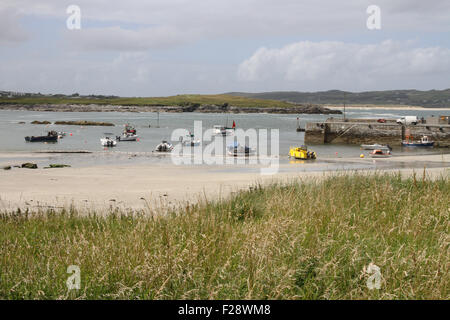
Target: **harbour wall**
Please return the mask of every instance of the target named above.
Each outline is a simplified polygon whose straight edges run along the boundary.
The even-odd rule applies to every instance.
[[[435,146],[442,147],[446,147],[450,146],[450,125],[444,124],[421,124],[404,126],[391,121],[384,123],[379,123],[373,120],[363,120],[359,119],[356,121],[352,119],[352,121],[338,121],[328,120],[324,122],[307,122],[305,130],[305,143],[310,144],[335,143],[352,144],[370,144],[375,143],[388,144],[393,146],[400,145],[407,135],[412,136],[414,140],[419,140],[424,134],[435,142]]]

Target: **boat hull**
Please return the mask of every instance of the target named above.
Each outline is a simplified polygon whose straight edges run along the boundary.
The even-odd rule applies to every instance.
[[[137,135],[133,135],[131,136],[117,136],[116,139],[118,141],[137,141],[138,136]]]
[[[303,148],[291,148],[289,154],[289,156],[299,160],[315,160],[316,158],[316,153],[313,151],[308,151],[307,149]]]
[[[362,146],[361,144],[362,149],[367,150],[372,150],[384,148],[388,148],[386,146],[378,145],[380,144],[367,145],[363,144]]]
[[[27,136],[26,138],[25,136],[25,141],[30,142],[57,142],[58,138],[58,136]]]
[[[434,142],[430,142],[422,143],[421,142],[415,143],[402,142],[402,146],[409,147],[432,147],[434,146]]]
[[[112,147],[116,146],[117,142],[113,140],[109,139],[100,139],[102,146],[108,147]]]

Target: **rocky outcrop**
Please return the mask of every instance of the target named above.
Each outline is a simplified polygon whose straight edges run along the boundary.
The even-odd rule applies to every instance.
[[[82,120],[84,121],[57,121],[56,120],[55,125],[70,125],[89,126],[115,126],[113,123],[103,122],[86,121]]]

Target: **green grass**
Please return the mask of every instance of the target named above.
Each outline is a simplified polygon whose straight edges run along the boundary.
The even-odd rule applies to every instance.
[[[0,219],[0,299],[46,299],[69,298],[92,299],[374,299],[450,299],[449,246],[450,187],[448,176],[432,181],[420,177],[404,180],[398,175],[373,175],[338,176],[325,179],[321,182],[295,183],[252,188],[237,194],[230,199],[191,206],[164,215],[133,215],[117,212],[106,217],[95,216],[81,217],[72,209],[60,213],[48,212],[33,215],[24,213],[4,214]],[[362,270],[372,262],[381,268],[381,289],[369,290],[365,284],[369,275]],[[81,269],[81,290],[68,292],[66,286],[68,265],[78,265]]]
[[[0,97],[0,104],[20,104],[24,105],[45,104],[74,104],[85,105],[89,104],[108,105],[139,106],[185,106],[197,104],[203,105],[208,104],[221,106],[227,103],[231,106],[244,107],[268,107],[277,108],[292,107],[292,104],[280,101],[248,98],[221,94],[223,95],[181,95],[166,97],[132,98],[105,98],[101,99],[49,97],[22,97],[14,98]]]

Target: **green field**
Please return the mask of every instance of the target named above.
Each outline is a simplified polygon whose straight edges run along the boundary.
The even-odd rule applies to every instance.
[[[14,98],[0,97],[0,104],[15,104],[28,105],[51,104],[77,104],[84,105],[88,104],[109,105],[138,106],[186,106],[198,104],[203,105],[208,104],[221,106],[227,103],[229,106],[246,107],[262,107],[279,108],[292,107],[292,104],[280,101],[248,98],[229,95],[176,95],[178,96],[164,97],[134,98],[100,98],[60,97],[18,97]]]
[[[131,216],[125,212],[116,212],[101,218],[102,214],[80,217],[74,209],[56,213],[51,211],[35,215],[23,213],[3,214],[0,219],[0,299],[227,299],[450,299],[449,250],[450,183],[447,176],[430,181],[419,175],[406,180],[395,174],[343,175],[324,179],[320,182],[294,183],[286,185],[256,186],[227,200],[203,203],[174,211],[165,216],[153,214]],[[68,265],[79,265],[81,272],[81,289],[68,292],[66,285]],[[380,267],[382,288],[369,290],[366,284],[369,274],[363,271],[371,262]]]

